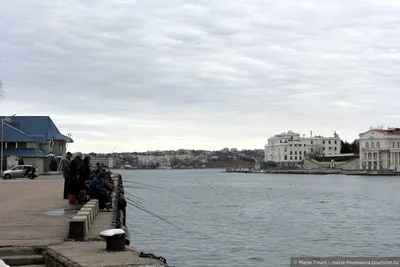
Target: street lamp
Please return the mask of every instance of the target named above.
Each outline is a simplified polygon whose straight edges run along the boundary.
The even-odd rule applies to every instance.
[[[3,172],[3,159],[4,141],[4,120],[7,123],[11,123],[11,121],[10,117],[6,117],[2,117],[1,120],[2,129],[1,136],[1,160],[0,158],[1,163],[0,170],[0,174],[4,173]],[[13,114],[11,117],[17,116],[16,115],[16,114]]]

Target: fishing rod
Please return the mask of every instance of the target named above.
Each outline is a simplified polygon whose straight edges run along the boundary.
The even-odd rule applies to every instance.
[[[141,209],[146,212],[150,213],[152,215],[169,223],[170,224],[175,225],[173,226],[177,227],[181,229],[181,228],[177,226],[170,222],[158,215],[154,214],[155,213],[150,211],[145,207],[143,206],[126,196],[122,197],[117,197],[117,199],[122,200],[123,200],[123,197],[127,203],[131,205],[136,205],[137,208]]]
[[[133,186],[125,185],[124,188],[139,189],[144,189],[145,190],[150,188],[143,187]]]
[[[139,197],[135,196],[131,193],[130,192],[126,192],[124,193],[135,199],[137,199],[138,203],[139,202],[143,201],[143,199]]]
[[[149,187],[154,188],[160,189],[162,190],[171,191],[164,188],[156,186],[143,183],[131,181],[124,181],[124,185],[125,183],[129,183],[136,184]]]
[[[152,212],[143,207],[128,200],[126,202],[132,206],[149,214],[167,223],[184,232],[188,234],[190,234],[190,232],[180,227],[175,224]]]
[[[147,208],[141,205],[128,197],[124,196],[126,203],[147,213],[167,223],[188,234],[193,234],[188,231],[180,227],[158,215],[154,214],[154,212],[149,211]],[[214,237],[201,232],[197,232],[207,238],[212,239],[214,239]],[[120,198],[116,197],[119,199],[122,199],[122,197]],[[195,219],[192,215],[191,217],[194,219]]]

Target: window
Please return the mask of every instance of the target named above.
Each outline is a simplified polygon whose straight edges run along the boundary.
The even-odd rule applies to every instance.
[[[16,143],[14,142],[7,142],[7,148],[16,148]]]
[[[27,146],[26,142],[18,142],[17,144],[17,148],[26,148]]]
[[[292,147],[292,144],[290,144],[290,147]]]
[[[312,147],[310,151],[313,152],[313,148]]]
[[[22,170],[23,168],[23,166],[16,166],[11,169],[12,170],[17,171],[18,170]]]
[[[301,147],[301,144],[299,144],[299,147]]]
[[[295,151],[294,154],[297,155],[297,151]]]
[[[313,141],[311,141],[311,146],[313,143]]]
[[[371,148],[375,148],[375,143],[373,142],[371,142]]]
[[[337,147],[334,147],[334,150],[337,151]]]
[[[306,151],[304,151],[304,155],[306,155]]]
[[[325,140],[323,140],[323,144],[325,144]]]
[[[395,147],[395,143],[393,141],[393,149]]]
[[[299,151],[299,155],[301,155],[302,151]]]
[[[370,143],[366,142],[366,148],[369,149],[369,144]]]
[[[328,143],[331,144],[331,143],[330,139]]]
[[[337,141],[335,139],[334,144],[337,144]]]
[[[302,158],[303,157],[299,156],[299,160],[302,160]]]
[[[285,155],[284,158],[284,160],[287,160],[287,155]]]
[[[290,155],[294,154],[292,153],[294,152],[290,151]]]
[[[323,147],[324,152],[325,151],[325,147]]]
[[[397,146],[400,147],[400,142],[399,143],[398,141]]]
[[[380,142],[377,142],[376,146],[378,147],[376,148],[380,148]]]
[[[297,144],[293,145],[296,147],[297,147]]]
[[[292,156],[290,156],[290,160],[292,160]]]
[[[297,160],[297,156],[295,156],[295,160]]]

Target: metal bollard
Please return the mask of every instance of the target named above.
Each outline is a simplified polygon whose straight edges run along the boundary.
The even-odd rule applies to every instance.
[[[105,240],[106,244],[106,251],[124,251],[125,249],[125,231],[121,229],[109,229],[104,231],[100,232],[100,237],[101,237]]]

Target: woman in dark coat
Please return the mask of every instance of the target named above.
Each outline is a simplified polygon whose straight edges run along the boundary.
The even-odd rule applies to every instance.
[[[72,160],[70,164],[70,181],[68,185],[68,195],[69,203],[70,205],[74,205],[76,204],[76,200],[80,192],[81,185],[80,184],[80,175],[83,164],[82,155],[83,157],[82,153],[78,152]]]
[[[85,185],[87,181],[91,179],[90,161],[90,156],[85,156],[82,163],[82,167],[80,171],[80,182],[81,188],[79,189],[83,190],[86,188]]]

